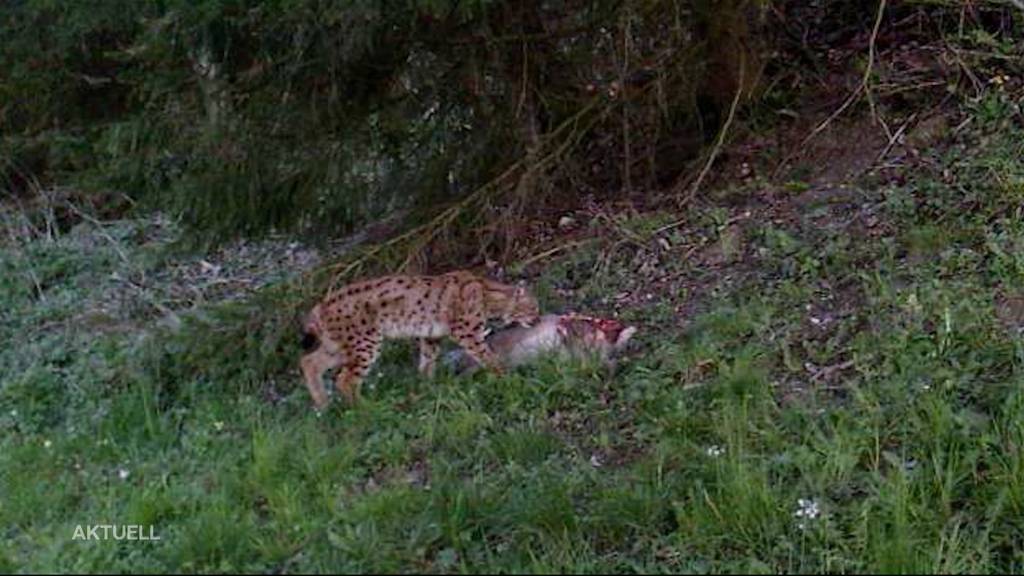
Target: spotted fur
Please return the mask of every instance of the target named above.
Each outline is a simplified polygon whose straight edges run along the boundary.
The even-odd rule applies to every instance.
[[[537,301],[525,288],[507,285],[463,270],[437,276],[394,275],[353,283],[327,295],[310,313],[305,323],[306,343],[312,335],[320,346],[303,356],[301,364],[306,384],[317,408],[322,409],[328,402],[321,378],[326,370],[340,368],[335,379],[336,388],[350,404],[358,401],[360,384],[379,356],[384,339],[415,338],[419,343],[419,371],[429,377],[433,375],[441,340],[449,336],[478,363],[500,372],[500,364],[484,340],[487,320],[499,320],[504,323],[530,324],[540,316]]]

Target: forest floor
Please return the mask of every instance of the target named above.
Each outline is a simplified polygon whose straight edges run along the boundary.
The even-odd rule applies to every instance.
[[[640,329],[614,375],[588,365],[545,361],[506,374],[418,379],[410,345],[391,343],[367,383],[358,409],[334,405],[318,419],[298,373],[298,331],[260,313],[294,306],[297,283],[329,257],[283,238],[234,244],[207,255],[177,251],[178,226],[160,216],[103,222],[84,217],[67,231],[26,227],[13,206],[5,212],[5,238],[0,248],[0,545],[0,571],[489,572],[1024,572],[1024,132],[1018,97],[995,88],[968,105],[889,120],[891,139],[862,106],[800,145],[835,102],[727,146],[697,204],[683,209],[593,205],[552,222],[536,254],[571,245],[523,267],[546,310],[570,310],[617,317]],[[139,525],[157,541],[82,541],[75,532],[97,525]],[[779,177],[780,150],[799,150]]]

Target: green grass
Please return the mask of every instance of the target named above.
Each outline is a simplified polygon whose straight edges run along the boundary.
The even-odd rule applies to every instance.
[[[362,406],[314,415],[296,369],[297,342],[272,316],[273,307],[294,295],[274,287],[248,301],[206,306],[204,318],[187,318],[180,331],[96,329],[88,306],[126,264],[109,244],[87,247],[70,237],[0,251],[2,319],[0,361],[0,571],[494,572],[1021,572],[1024,568],[1024,352],[1018,335],[999,318],[997,293],[1020,284],[1024,270],[1019,251],[1024,233],[1018,200],[1024,175],[1021,133],[997,134],[942,162],[966,183],[958,193],[927,173],[902,187],[864,192],[888,231],[875,237],[817,224],[828,212],[815,211],[798,223],[754,222],[735,267],[755,271],[747,280],[712,286],[684,330],[666,301],[688,295],[663,292],[622,312],[641,326],[638,349],[614,376],[584,365],[546,361],[499,378],[483,372],[461,379],[444,373],[431,383],[416,377],[410,346],[390,345],[365,387]],[[636,267],[653,260],[662,271],[704,281],[720,273],[661,251],[650,237],[669,217],[622,224],[649,243],[612,253],[585,249],[554,263],[537,283],[546,305],[606,311],[608,297],[645,286]],[[72,541],[76,525],[135,524],[153,526],[159,542]],[[153,275],[166,263],[125,234],[131,266]],[[580,299],[558,301],[555,288],[574,289]],[[814,518],[796,515],[810,500],[819,510]],[[1001,179],[977,178],[996,166]]]

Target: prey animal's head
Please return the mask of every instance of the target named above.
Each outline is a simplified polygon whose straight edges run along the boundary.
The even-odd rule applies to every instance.
[[[621,351],[636,332],[637,328],[633,326],[626,326],[615,320],[601,320],[598,327],[599,332],[611,347],[614,352]]]
[[[578,351],[596,353],[603,358],[607,359],[624,349],[637,330],[635,326],[628,326],[617,320],[593,317],[574,314],[569,314],[561,317],[559,323],[559,332],[565,342]]]

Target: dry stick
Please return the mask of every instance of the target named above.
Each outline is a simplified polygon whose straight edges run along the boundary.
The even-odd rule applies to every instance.
[[[835,373],[845,370],[854,366],[855,364],[854,360],[849,360],[838,364],[824,367],[815,371],[810,381],[815,382],[826,379]]]
[[[681,207],[689,203],[696,195],[700,186],[705,178],[717,156],[720,152],[727,134],[734,119],[735,113],[744,88],[745,62],[745,55],[740,51],[740,65],[738,86],[725,123],[719,132],[717,140],[714,147],[698,177],[691,188],[690,192],[682,199],[677,203]]]
[[[777,178],[782,169],[787,165],[799,151],[804,149],[809,142],[819,134],[852,105],[860,96],[862,92],[868,91],[869,84],[874,62],[874,52],[877,36],[887,0],[880,0],[869,44],[869,59],[861,82],[840,107],[814,129],[801,143],[794,152],[790,153],[780,164],[773,173],[772,178]]]
[[[870,79],[869,75],[875,59],[876,51],[876,40],[885,6],[887,0],[881,0],[869,44],[869,56],[867,73],[863,79],[864,90],[868,101],[870,111],[872,116],[882,127],[886,134],[887,138],[891,141],[893,137],[889,127],[877,112],[872,91],[870,85]]]
[[[620,224],[616,218],[605,213],[597,214],[596,220],[603,220],[621,236],[627,241],[633,243],[638,247],[643,248],[646,243],[645,239],[634,232],[627,227]]]
[[[10,197],[17,209],[18,215],[20,218],[20,224],[19,226],[21,230],[27,230],[27,234],[26,241],[30,240],[35,237],[43,237],[43,231],[34,225],[28,215],[28,210],[17,196],[12,194]],[[19,230],[14,230],[13,224],[6,224],[9,228],[9,234],[11,237],[12,241],[19,242]]]
[[[623,62],[620,68],[619,77],[622,108],[622,126],[623,136],[624,170],[623,174],[627,193],[632,193],[631,170],[632,161],[630,131],[628,101],[626,90],[626,75],[629,65],[629,37],[630,33],[628,9],[623,12],[624,25],[623,36]]]
[[[411,238],[426,234],[427,241],[433,238],[468,206],[482,198],[486,198],[489,192],[496,188],[525,165],[525,159],[520,159],[499,175],[454,205],[446,209],[429,221],[390,240],[368,250],[351,262],[336,264],[328,267],[328,271],[335,271],[328,290],[328,296],[336,290],[339,283],[352,272],[360,268],[371,258],[386,249],[391,248]],[[570,127],[576,128],[580,119],[596,107],[600,100],[600,96],[595,96],[590,102],[574,115],[566,120],[548,135],[544,140],[553,141]],[[551,162],[562,154],[574,140],[578,141],[582,136],[578,132],[585,132],[598,121],[593,118],[583,130],[574,130],[566,140],[553,152],[539,161],[537,166],[543,166]],[[295,279],[303,282],[306,275]]]
[[[117,281],[121,282],[137,291],[144,301],[164,315],[166,319],[170,321],[173,327],[177,328],[182,325],[182,321],[179,315],[173,310],[163,304],[150,294],[149,290],[145,287],[128,278],[122,276],[116,272],[111,274],[111,278]]]
[[[46,240],[53,242],[54,238],[54,230],[56,217],[53,208],[53,201],[35,175],[22,170],[15,165],[11,165],[15,172],[27,181],[31,189],[39,196],[43,199],[43,215],[45,224],[45,228],[40,233],[41,236],[45,231]],[[17,205],[21,208],[20,201]],[[12,195],[15,199],[17,197]],[[26,214],[26,221],[28,221]]]
[[[594,237],[582,240],[574,241],[560,245],[530,257],[515,264],[518,267],[525,267],[538,261],[562,251],[577,247],[586,245],[598,241]]]
[[[675,228],[686,223],[691,219],[687,218],[683,218],[662,226],[655,230],[652,234],[652,236],[656,236],[664,232]]]
[[[984,90],[984,84],[980,81],[961,56],[960,51],[954,47],[949,47],[954,56],[956,57],[957,63],[963,70],[971,82],[975,90],[976,97],[980,97]]]
[[[528,55],[527,44],[524,38],[522,45],[522,55],[523,59],[522,74],[520,96],[514,115],[514,118],[518,118],[524,107],[527,95],[528,85]]]
[[[131,262],[119,243],[105,231],[103,223],[78,208],[69,200],[65,200],[64,203],[72,212],[91,223],[102,237],[109,242],[123,262],[131,268]]]
[[[890,137],[887,145],[875,160],[874,164],[880,163],[888,154],[904,133],[908,127],[917,117],[917,113],[916,112],[902,124],[895,134]]]
[[[883,96],[891,96],[907,92],[916,91],[939,86],[943,86],[947,84],[946,80],[939,80],[935,81],[926,81],[912,85],[900,85],[896,84],[891,88],[881,89],[876,91]]]
[[[33,284],[39,300],[45,303],[47,300],[40,281],[31,262],[31,259],[26,255],[23,243],[17,236],[17,231],[13,228],[17,225],[10,222],[6,209],[0,213],[3,217],[3,226],[8,232],[11,238],[11,244],[25,262],[24,268]],[[21,214],[22,217],[27,219],[27,215]],[[27,225],[32,228],[30,223]]]
[[[25,252],[23,243],[18,237],[18,231],[14,229],[14,224],[8,222],[6,209],[4,213],[4,226],[8,231],[13,244],[26,262],[25,268],[33,284],[40,301],[45,303],[47,300],[40,279]],[[41,231],[32,225],[26,209],[15,194],[10,194],[18,210],[18,214],[22,221],[22,226],[30,229],[29,236],[25,241],[30,241],[33,235],[38,237],[42,235]],[[40,189],[38,181],[35,177],[20,170],[15,164],[11,167],[26,179],[32,181],[32,185]]]

